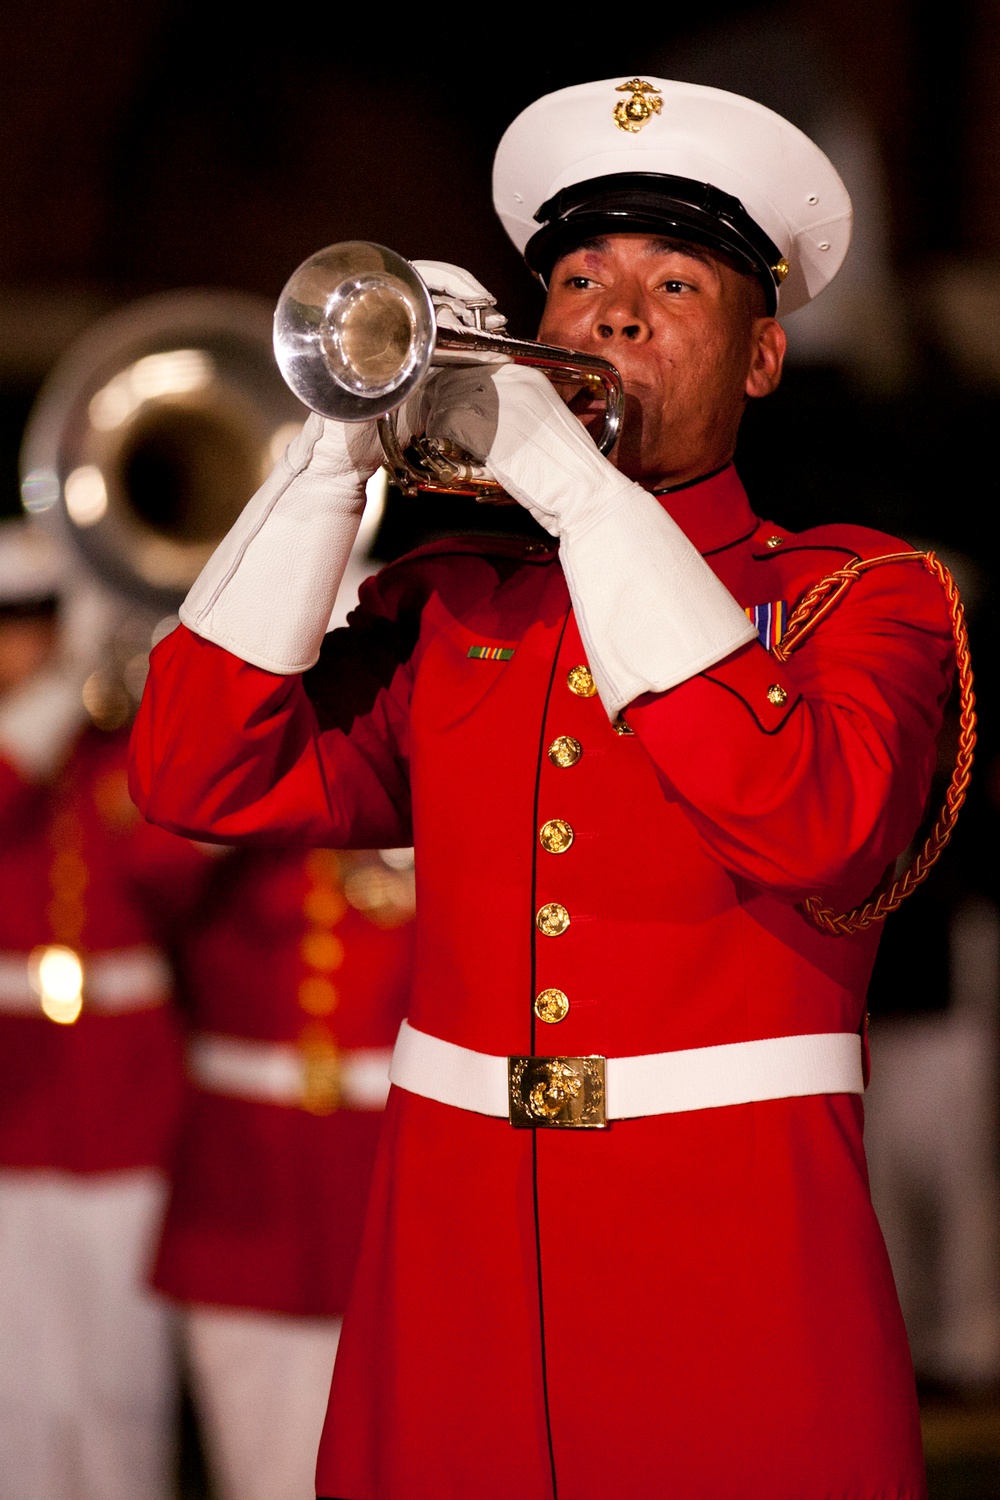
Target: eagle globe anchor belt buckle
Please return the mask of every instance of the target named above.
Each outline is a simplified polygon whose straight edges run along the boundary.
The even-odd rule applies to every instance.
[[[572,1057],[546,1057],[515,1055],[507,1058],[509,1119],[512,1126],[523,1128],[602,1128],[607,1125],[606,1100],[606,1059],[602,1056]]]

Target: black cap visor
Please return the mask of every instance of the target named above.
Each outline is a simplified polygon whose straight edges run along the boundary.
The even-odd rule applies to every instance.
[[[781,252],[735,198],[708,184],[662,174],[640,173],[605,176],[569,186],[542,205],[534,217],[543,225],[528,242],[524,253],[528,266],[547,283],[557,259],[585,241],[613,233],[646,233],[692,242],[726,254],[741,269],[757,278],[765,289],[769,315],[776,311]]]

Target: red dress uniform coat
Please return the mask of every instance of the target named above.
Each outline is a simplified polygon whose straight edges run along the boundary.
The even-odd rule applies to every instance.
[[[143,823],[127,793],[127,734],[87,729],[53,784],[27,783],[8,761],[0,761],[0,1052],[0,1162],[4,1167],[92,1173],[166,1164],[177,1122],[183,1078],[179,1035],[172,1007],[172,977],[165,951],[197,895],[207,860],[192,844]],[[81,956],[84,968],[83,1008],[78,1020],[66,1025],[48,1019],[27,986],[31,950],[54,944],[69,946]]]
[[[914,832],[923,812],[954,654],[942,590],[917,561],[870,570],[785,665],[758,643],[626,714],[634,734],[617,734],[578,672],[586,660],[555,550],[475,538],[429,547],[378,575],[347,631],[328,637],[320,663],[304,680],[273,677],[180,630],[160,646],[134,741],[135,790],[155,821],[228,839],[291,829],[340,845],[415,842],[418,874],[417,970],[410,1019],[418,1029],[482,1052],[632,1055],[795,1034],[859,1030],[878,933],[825,937],[804,918],[798,903],[816,891],[840,909],[868,895]],[[393,1089],[357,1278],[343,1336],[318,1471],[318,1493],[347,1500],[592,1499],[641,1494],[705,1500],[923,1496],[918,1418],[905,1335],[867,1185],[859,1098],[817,1095],[614,1122],[606,1131],[530,1131]],[[851,557],[900,551],[894,539],[840,525],[797,536],[755,518],[732,468],[663,500],[741,604],[795,603],[814,582]],[[535,996],[553,986],[569,997],[566,1019],[549,1026],[535,1017]],[[546,852],[538,831],[551,818],[566,819],[576,836],[565,853]],[[564,904],[571,923],[559,937],[540,933],[534,915],[548,902]],[[583,753],[562,765],[556,741],[574,739]],[[476,645],[507,648],[508,660],[469,653]]]
[[[194,1029],[192,1064],[197,1064],[199,1042],[251,1042],[265,1062],[274,1048],[299,1050],[313,1077],[297,1101],[279,1102],[251,1097],[253,1088],[228,1094],[191,1079],[167,1213],[154,1280],[159,1288],[179,1300],[315,1317],[343,1315],[355,1262],[383,1110],[375,1094],[358,1102],[349,1087],[351,1066],[385,1066],[408,1001],[412,962],[412,907],[407,877],[394,874],[374,856],[361,862],[328,851],[283,848],[238,850],[222,858],[198,924],[183,944],[181,964]]]

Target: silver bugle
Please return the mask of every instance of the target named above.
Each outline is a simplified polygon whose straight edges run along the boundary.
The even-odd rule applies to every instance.
[[[279,369],[293,392],[312,410],[342,423],[376,419],[388,468],[400,489],[411,496],[423,488],[473,494],[482,499],[501,497],[503,489],[482,465],[450,444],[422,436],[404,450],[397,436],[395,412],[434,368],[512,362],[536,367],[559,380],[601,388],[605,398],[604,423],[596,445],[607,456],[618,439],[624,404],[622,380],[610,361],[552,345],[513,338],[484,326],[490,304],[467,304],[478,327],[458,329],[439,325],[431,292],[410,262],[388,248],[368,241],[344,241],[325,248],[304,261],[291,276],[278,300],[274,317],[274,350]]]

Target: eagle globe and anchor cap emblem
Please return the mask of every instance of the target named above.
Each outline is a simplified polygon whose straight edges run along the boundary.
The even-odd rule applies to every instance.
[[[634,133],[640,130],[646,125],[653,114],[661,111],[663,102],[661,94],[648,82],[638,78],[634,78],[618,86],[616,92],[628,92],[631,96],[626,100],[620,100],[616,102],[613,113],[616,124],[621,130]]]

